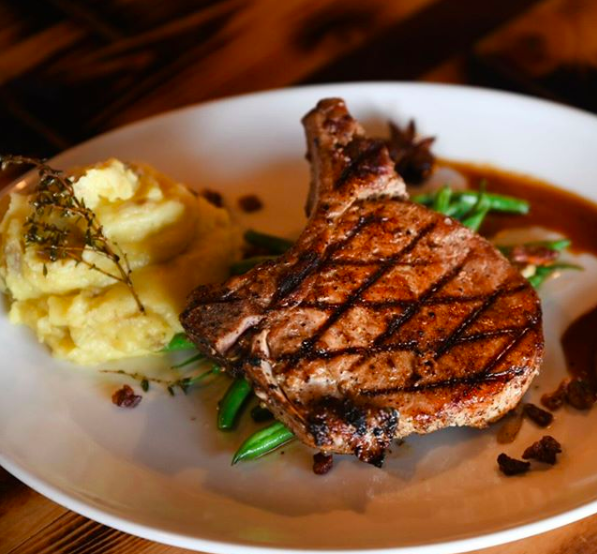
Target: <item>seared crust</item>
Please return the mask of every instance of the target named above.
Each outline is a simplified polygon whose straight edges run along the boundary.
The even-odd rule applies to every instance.
[[[383,144],[364,138],[362,128],[350,117],[341,99],[322,100],[304,119],[313,173],[312,192],[307,207],[311,220],[290,252],[222,285],[201,287],[194,292],[180,321],[200,350],[222,362],[231,372],[244,373],[267,406],[306,444],[331,452],[355,453],[362,460],[379,464],[391,439],[414,433],[427,433],[449,426],[483,427],[514,407],[538,371],[543,351],[540,302],[533,288],[490,243],[453,220],[406,200],[406,191]]]

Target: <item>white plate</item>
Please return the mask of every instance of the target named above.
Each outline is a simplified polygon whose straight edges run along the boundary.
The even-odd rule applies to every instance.
[[[495,431],[451,430],[407,440],[407,445],[393,450],[383,471],[343,457],[329,475],[320,478],[311,472],[311,452],[297,443],[262,461],[230,468],[230,455],[250,429],[244,424],[237,434],[215,432],[215,404],[221,384],[175,398],[151,391],[136,410],[120,410],[109,402],[110,387],[94,373],[54,362],[26,329],[11,326],[2,313],[0,323],[0,463],[34,489],[69,508],[108,525],[153,540],[211,552],[262,552],[267,549],[326,550],[378,550],[439,553],[474,549],[529,536],[597,512],[597,412],[559,414],[551,431],[566,447],[560,463],[547,471],[535,471],[522,478],[506,479],[496,471],[496,455],[503,450],[515,455],[543,433],[527,423],[515,445],[504,448],[496,443]],[[508,94],[457,87],[410,84],[369,84],[324,86],[284,90],[226,100],[163,115],[99,137],[60,156],[55,163],[65,167],[92,162],[112,156],[150,162],[167,173],[194,186],[220,190],[231,200],[244,191],[258,194],[267,202],[264,212],[244,219],[255,228],[292,236],[300,231],[308,176],[300,117],[322,97],[343,96],[354,114],[376,130],[388,117],[402,122],[414,116],[422,133],[437,135],[436,153],[444,157],[482,162],[533,175],[597,200],[597,118],[575,110]],[[586,270],[548,284],[544,289],[547,354],[541,377],[535,383],[543,390],[551,390],[565,373],[558,337],[569,321],[597,302],[597,259],[582,256]],[[160,362],[138,362],[140,369]],[[531,399],[541,392],[533,388]]]

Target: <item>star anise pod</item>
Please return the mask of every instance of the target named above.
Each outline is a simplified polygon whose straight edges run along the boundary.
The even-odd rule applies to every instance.
[[[417,138],[416,123],[412,119],[405,129],[401,128],[393,122],[389,122],[390,137],[387,141],[388,150],[391,157],[395,163],[395,169],[403,178],[407,184],[414,185],[421,184],[431,174],[435,161],[435,157],[431,151],[431,145],[435,141],[435,137]]]

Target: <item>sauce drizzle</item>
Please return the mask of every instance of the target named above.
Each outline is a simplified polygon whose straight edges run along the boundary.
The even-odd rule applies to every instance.
[[[524,199],[530,203],[531,209],[529,215],[490,214],[480,230],[484,236],[492,237],[501,230],[537,226],[542,226],[559,233],[572,241],[572,251],[587,252],[597,256],[597,205],[576,194],[561,189],[536,179],[487,166],[441,160],[438,165],[451,167],[466,177],[472,188],[478,188],[482,181],[487,180],[487,191],[513,196]]]
[[[595,368],[597,351],[597,306],[574,321],[566,330],[561,340],[568,371],[573,376],[588,383],[594,391],[597,389],[597,372]]]

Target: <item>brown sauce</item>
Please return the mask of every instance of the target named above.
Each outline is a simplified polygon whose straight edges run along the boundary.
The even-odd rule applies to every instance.
[[[487,166],[442,161],[440,165],[449,166],[467,177],[473,188],[478,188],[480,182],[486,179],[488,191],[526,199],[531,205],[530,213],[526,216],[502,214],[491,214],[483,224],[482,234],[491,237],[501,230],[518,227],[542,226],[559,233],[570,239],[573,251],[582,251],[597,255],[597,205],[575,194],[562,190],[542,181],[529,177],[511,173]]]
[[[597,349],[597,344],[595,340],[597,329],[597,306],[577,319],[568,327],[563,336],[561,341],[566,361],[567,368],[571,375],[591,384],[593,389],[597,389],[597,373],[595,369]]]
[[[481,181],[486,180],[488,191],[526,199],[530,204],[530,214],[524,215],[491,214],[485,221],[481,230],[484,235],[490,237],[504,229],[519,227],[541,226],[560,233],[572,241],[572,250],[597,254],[597,205],[577,195],[557,188],[551,185],[533,178],[506,172],[492,167],[442,161],[442,165],[451,167],[468,178],[472,188],[478,188]],[[587,382],[596,390],[597,386],[596,358],[597,354],[597,306],[576,320],[568,327],[561,340],[568,371],[572,376]]]

